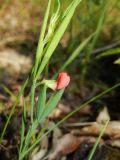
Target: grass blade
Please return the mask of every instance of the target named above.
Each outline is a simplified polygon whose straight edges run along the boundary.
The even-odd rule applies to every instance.
[[[51,38],[52,40],[53,35],[57,25],[58,20],[60,13],[59,15],[60,8],[60,4],[59,0],[54,0],[54,6],[53,13],[50,20],[49,27],[48,26],[49,29],[47,34],[44,40],[44,44],[47,44],[50,40]]]
[[[97,28],[96,27],[95,35],[92,41],[91,46],[87,54],[87,60],[88,62],[90,58],[94,48],[98,39],[102,28],[104,23],[107,12],[109,2],[108,4],[108,0],[104,1],[103,1],[101,6],[101,10],[100,17],[98,21]]]
[[[41,29],[40,36],[37,49],[36,56],[36,61],[35,66],[34,77],[37,71],[37,68],[42,57],[42,54],[44,46],[44,41],[45,33],[47,25],[49,14],[50,10],[51,0],[49,0],[48,3],[48,4],[45,15],[43,22],[43,24]]]
[[[40,88],[40,93],[38,98],[37,111],[37,116],[38,122],[39,122],[44,110],[45,110],[46,102],[46,89],[47,89],[45,85],[42,85]]]
[[[104,133],[107,127],[110,120],[108,119],[105,124],[99,135],[99,137],[97,139],[95,144],[94,145],[88,158],[88,160],[92,160],[93,156],[98,145],[102,136]]]
[[[80,44],[70,56],[67,60],[59,70],[60,71],[64,70],[69,64],[71,64],[74,59],[80,54],[83,49],[88,43],[94,35],[93,33],[92,35],[91,35]]]
[[[104,52],[103,52],[96,56],[97,59],[107,56],[113,55],[120,54],[120,48],[115,48],[108,50]]]
[[[3,88],[6,93],[10,95],[13,100],[16,98],[15,94],[11,91],[10,90],[7,86],[1,84],[0,86]]]
[[[8,125],[14,112],[15,112],[15,109],[17,105],[19,102],[20,98],[22,95],[24,91],[26,86],[27,86],[29,79],[27,79],[21,89],[21,90],[18,95],[14,104],[10,113],[8,117],[7,122],[6,122],[1,135],[0,138],[0,144],[4,136]]]
[[[25,121],[24,112],[22,118],[21,132],[21,140],[20,144],[19,155],[20,155],[23,145],[24,141],[25,127]],[[25,107],[25,106],[24,105],[24,107]]]

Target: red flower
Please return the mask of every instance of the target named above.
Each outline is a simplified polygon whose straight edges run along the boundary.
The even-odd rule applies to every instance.
[[[57,90],[67,87],[70,81],[70,77],[66,72],[62,72],[58,74],[57,81],[56,80],[55,90]]]

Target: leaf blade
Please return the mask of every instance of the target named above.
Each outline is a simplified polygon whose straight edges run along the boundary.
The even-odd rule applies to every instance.
[[[40,119],[45,109],[46,103],[46,91],[47,87],[44,85],[42,85],[40,89],[41,90],[38,98],[37,111],[37,118],[39,122],[40,120]]]
[[[80,4],[81,0],[75,0],[72,6],[71,7],[71,8],[68,13],[66,17],[65,17],[61,23],[61,24],[58,28],[53,37],[52,41],[51,41],[49,46],[43,58],[43,60],[37,73],[36,78],[37,80],[39,76],[47,64],[53,53],[57,46],[65,31],[71,19],[78,4],[78,1]]]
[[[53,94],[53,96],[51,97],[46,105],[46,107],[40,121],[43,121],[49,114],[50,113],[51,113],[56,106],[59,101],[61,98],[64,92],[64,89],[61,89],[61,90]]]

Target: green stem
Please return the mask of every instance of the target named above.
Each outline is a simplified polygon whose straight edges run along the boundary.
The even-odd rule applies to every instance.
[[[110,120],[108,119],[105,124],[100,133],[98,138],[97,138],[96,142],[93,147],[89,156],[87,160],[92,160],[93,156],[98,145],[106,129],[108,125]]]
[[[33,82],[31,89],[31,94],[30,98],[31,96],[30,104],[31,102],[30,107],[30,113],[31,119],[31,123],[33,123],[34,115],[34,98],[35,94],[36,82],[34,79]]]
[[[108,119],[102,129],[100,133],[98,138],[97,138],[96,142],[93,147],[87,160],[92,160],[93,156],[98,145],[100,141],[100,140],[102,137],[108,125],[110,120]]]
[[[1,143],[4,136],[7,128],[12,116],[15,111],[15,109],[19,102],[20,98],[22,95],[24,91],[26,86],[27,86],[29,79],[27,79],[21,89],[21,90],[18,95],[14,104],[10,113],[8,117],[7,122],[6,122],[1,135],[0,139],[0,143]]]

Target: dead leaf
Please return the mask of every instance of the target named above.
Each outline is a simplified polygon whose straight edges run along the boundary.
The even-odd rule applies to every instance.
[[[106,143],[111,146],[114,147],[120,148],[120,139],[116,139],[114,140],[113,138],[112,140],[108,140]]]
[[[96,120],[97,122],[103,124],[109,119],[110,119],[110,118],[107,107],[104,107],[99,114]]]
[[[98,136],[104,125],[105,124],[100,124],[96,122],[92,122],[94,123],[91,123],[91,125],[84,127],[83,127],[80,129],[76,129],[77,134],[83,136],[81,135],[88,136]],[[111,121],[108,125],[108,126],[105,131],[104,134],[105,135],[111,138],[120,138],[120,122],[116,121]],[[75,133],[75,130],[74,131]]]
[[[65,135],[59,140],[56,148],[54,152],[49,156],[49,160],[54,160],[59,159],[63,156],[68,154],[76,150],[80,144],[80,142],[79,138],[78,138],[75,136],[71,134],[67,134]]]

